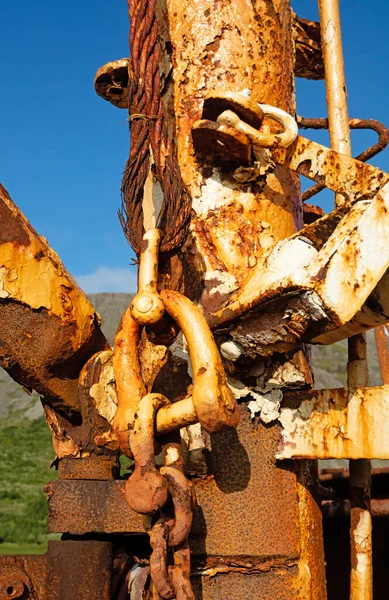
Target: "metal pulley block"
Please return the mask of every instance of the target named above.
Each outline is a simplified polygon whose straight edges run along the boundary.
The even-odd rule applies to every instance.
[[[254,267],[240,289],[233,293],[224,305],[208,318],[213,330],[221,330],[243,348],[246,353],[269,355],[276,351],[285,352],[302,341],[328,344],[389,321],[389,255],[387,251],[387,238],[389,231],[389,175],[381,170],[343,155],[297,135],[297,125],[293,118],[282,110],[264,105],[258,105],[263,115],[279,122],[284,130],[279,133],[269,133],[262,124],[259,129],[244,121],[235,109],[240,97],[243,107],[247,99],[241,94],[233,94],[234,106],[230,102],[230,93],[225,95],[219,93],[216,98],[224,97],[225,103],[221,106],[219,115],[212,113],[218,124],[234,128],[250,140],[253,155],[258,157],[265,148],[273,162],[322,184],[345,198],[345,205],[302,229],[296,234],[280,242],[271,250],[263,263],[259,263]],[[208,110],[209,103],[214,106],[214,95],[204,102],[204,112]],[[196,137],[201,121],[193,125],[194,144]],[[234,325],[239,318],[239,327]]]

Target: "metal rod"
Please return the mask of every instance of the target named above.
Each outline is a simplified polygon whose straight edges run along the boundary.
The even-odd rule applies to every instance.
[[[322,48],[324,67],[325,71],[326,95],[331,146],[334,150],[351,157],[351,148],[350,135],[344,67],[339,8],[339,0],[319,0],[319,8],[321,28]],[[344,203],[342,196],[336,195],[336,205]]]
[[[327,106],[331,147],[338,152],[351,156],[351,147],[342,44],[339,5],[339,0],[319,0],[319,7],[323,56],[325,72]],[[350,600],[372,600],[372,524],[370,510],[370,495],[371,463],[367,460],[350,461],[351,553]],[[363,333],[349,339],[348,348],[348,387],[366,386],[368,382],[366,343]],[[344,198],[338,194],[335,199],[337,207],[344,203]]]
[[[386,330],[385,326],[381,326],[374,329],[375,339],[377,350],[378,358],[382,379],[383,384],[385,385],[389,384],[389,354],[387,338]]]

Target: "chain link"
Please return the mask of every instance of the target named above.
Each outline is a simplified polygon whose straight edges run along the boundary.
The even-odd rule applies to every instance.
[[[114,363],[118,395],[118,410],[114,422],[121,450],[134,458],[134,470],[125,487],[125,495],[129,506],[136,512],[152,518],[148,527],[152,552],[150,558],[150,571],[153,599],[195,600],[190,580],[190,553],[188,539],[192,523],[195,500],[193,485],[185,476],[179,432],[172,433],[164,446],[164,466],[157,469],[154,456],[156,427],[158,423],[157,412],[173,406],[163,394],[147,393],[142,377],[137,347],[140,337],[140,328],[160,322],[166,310],[180,327],[188,343],[193,370],[193,396],[175,421],[176,430],[188,422],[200,422],[208,432],[214,432],[236,427],[239,419],[239,412],[233,395],[227,384],[224,368],[210,329],[202,314],[189,299],[168,289],[158,293],[158,260],[161,232],[157,229],[150,229],[145,233],[139,269],[139,282],[138,291],[124,317],[115,340]]]

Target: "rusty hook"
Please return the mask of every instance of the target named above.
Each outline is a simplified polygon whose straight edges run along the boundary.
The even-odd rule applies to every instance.
[[[162,406],[169,404],[169,400],[161,394],[152,393],[146,395],[139,403],[134,422],[134,427],[130,434],[130,444],[135,463],[134,471],[128,480],[125,487],[125,496],[130,507],[137,513],[146,515],[154,513],[165,504],[168,496],[168,489],[166,480],[156,468],[154,458],[154,450],[155,416],[158,409]]]

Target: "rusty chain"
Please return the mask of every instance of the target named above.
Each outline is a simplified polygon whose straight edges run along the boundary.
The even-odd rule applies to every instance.
[[[143,203],[144,186],[150,171],[160,184],[163,192],[163,202],[156,225],[162,232],[161,253],[170,253],[181,245],[185,240],[190,219],[191,201],[188,191],[182,180],[177,160],[174,136],[169,135],[168,123],[161,93],[161,81],[159,69],[160,52],[157,21],[155,14],[155,0],[129,0],[128,5],[131,24],[130,39],[131,74],[128,86],[128,100],[131,146],[122,181],[122,206],[119,216],[125,235],[136,254],[140,256],[143,233]]]
[[[134,511],[152,520],[148,526],[152,551],[150,558],[150,571],[153,599],[195,600],[190,581],[190,555],[188,539],[192,523],[195,501],[192,483],[185,477],[180,441],[169,437],[164,446],[164,466],[158,469],[155,463],[155,436],[158,431],[174,431],[190,423],[199,422],[210,433],[236,427],[239,420],[239,413],[235,398],[228,386],[222,362],[212,335],[203,315],[188,298],[172,290],[157,291],[159,253],[161,233],[158,229],[150,229],[144,235],[139,269],[138,292],[123,317],[115,338],[114,353],[114,366],[117,384],[118,407],[114,420],[114,428],[122,453],[134,458],[134,469],[125,486],[126,501]],[[193,396],[173,404],[162,394],[148,393],[142,379],[138,351],[141,327],[160,322],[166,310],[179,326],[188,343],[193,372]]]
[[[152,553],[150,557],[150,571],[153,587],[153,598],[160,599],[195,600],[190,580],[190,552],[188,542],[188,536],[191,528],[195,498],[192,483],[186,477],[184,473],[180,442],[169,442],[164,446],[165,466],[161,468],[161,472],[166,479],[174,507],[174,519],[164,514],[150,529],[150,542],[152,549]],[[169,547],[173,552],[173,565],[168,566],[168,557]]]

